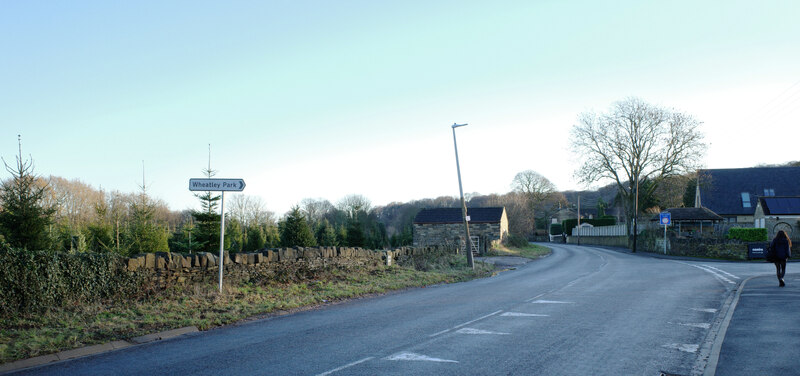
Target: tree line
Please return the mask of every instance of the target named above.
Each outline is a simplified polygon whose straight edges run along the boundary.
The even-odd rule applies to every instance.
[[[611,183],[596,191],[558,192],[550,181],[533,170],[521,171],[512,180],[508,194],[467,195],[468,207],[502,206],[506,208],[510,233],[527,238],[547,233],[550,217],[561,208],[574,207],[578,194],[585,198],[584,207],[595,206],[599,213],[614,211],[629,224],[642,213],[654,213],[668,207],[693,206],[697,169],[706,146],[698,129],[702,123],[689,114],[650,104],[638,98],[629,98],[613,104],[606,113],[583,112],[572,129],[571,144],[581,158],[574,178],[588,185],[603,182]],[[32,160],[23,160],[21,148],[16,164],[3,163],[12,177],[3,182],[0,192],[0,242],[19,247],[73,251],[115,252],[126,255],[153,251],[212,252],[219,250],[219,196],[209,192],[196,195],[202,205],[200,210],[173,212],[161,201],[150,197],[143,182],[138,194],[99,191],[79,181],[53,177],[47,180],[34,176]],[[460,206],[456,197],[441,197],[375,207],[364,196],[352,194],[334,204],[324,199],[304,199],[278,220],[257,197],[234,194],[226,221],[225,248],[234,252],[281,246],[351,246],[377,249],[411,244],[413,240],[413,219],[422,208]],[[214,176],[209,160],[206,177]]]

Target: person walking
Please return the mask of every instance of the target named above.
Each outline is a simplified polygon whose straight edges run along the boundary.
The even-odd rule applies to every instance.
[[[791,241],[783,230],[780,230],[770,244],[774,257],[773,261],[776,267],[776,272],[779,282],[779,286],[784,287],[785,285],[784,278],[786,267],[787,259],[791,257]]]

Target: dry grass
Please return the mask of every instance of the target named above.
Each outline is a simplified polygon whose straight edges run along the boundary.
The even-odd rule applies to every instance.
[[[490,255],[501,256],[515,256],[535,259],[543,257],[551,253],[550,249],[541,245],[529,244],[524,247],[510,247],[500,244],[502,245],[497,246],[490,251]]]
[[[285,283],[271,282],[225,285],[221,294],[217,285],[207,284],[165,291],[140,301],[117,302],[104,304],[74,304],[42,314],[0,319],[0,363],[96,344],[140,336],[160,331],[193,325],[203,330],[231,323],[251,317],[298,309],[360,296],[413,287],[461,281],[490,275],[492,269],[482,266],[473,271],[465,268],[424,272],[402,267],[382,267],[344,272],[336,270],[328,271],[312,279]]]

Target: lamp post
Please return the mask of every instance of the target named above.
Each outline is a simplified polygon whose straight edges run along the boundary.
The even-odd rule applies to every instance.
[[[465,244],[467,249],[466,248],[468,266],[474,269],[474,262],[471,247],[471,241],[469,231],[469,227],[467,217],[467,211],[465,203],[460,172],[460,167],[458,157],[457,144],[456,139],[455,128],[465,126],[468,124],[457,124],[455,123],[451,126],[453,133],[455,154],[456,158],[457,170],[461,203],[465,229],[466,240]]]

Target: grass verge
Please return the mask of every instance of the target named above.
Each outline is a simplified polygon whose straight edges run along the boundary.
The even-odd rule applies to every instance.
[[[0,317],[0,363],[4,363],[70,349],[140,336],[165,330],[194,325],[203,330],[236,322],[250,317],[274,314],[366,295],[408,288],[463,281],[491,275],[493,269],[491,265],[477,263],[474,270],[465,267],[459,262],[437,263],[437,267],[420,270],[410,266],[355,268],[351,270],[329,269],[319,272],[310,279],[281,283],[273,280],[225,285],[221,294],[215,284],[196,285],[163,291],[142,301],[110,302],[103,304],[82,304],[78,302],[41,314],[12,317]]]
[[[490,256],[515,256],[536,259],[549,255],[552,252],[549,248],[535,244],[531,244],[521,247],[514,247],[501,244],[493,248],[489,253]]]

